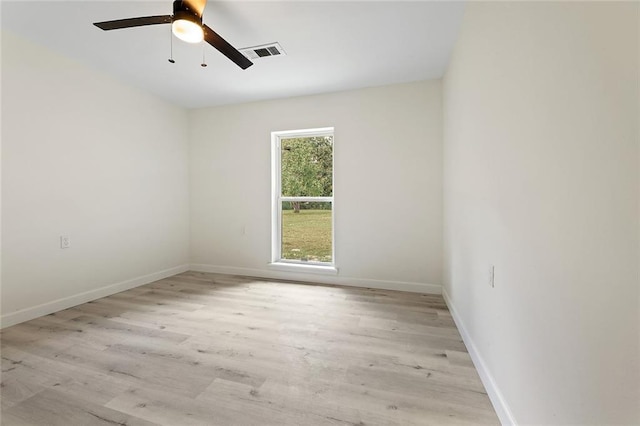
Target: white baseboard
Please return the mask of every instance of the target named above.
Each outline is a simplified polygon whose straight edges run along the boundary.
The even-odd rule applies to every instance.
[[[146,284],[181,273],[189,270],[188,265],[182,265],[117,283],[64,298],[59,299],[49,302],[0,316],[0,328],[4,328],[75,306]]]
[[[442,294],[457,327],[470,355],[478,373],[502,425],[517,425],[515,419],[495,381],[481,355],[468,332],[466,327],[448,294],[445,288],[442,288]]]
[[[260,278],[289,280],[316,283],[358,287],[362,287],[430,294],[441,294],[442,287],[438,285],[422,283],[378,280],[346,277],[332,274],[328,275],[321,275],[313,273],[292,272],[279,270],[269,270],[202,264],[190,264],[190,270],[200,272],[216,273],[247,276]]]

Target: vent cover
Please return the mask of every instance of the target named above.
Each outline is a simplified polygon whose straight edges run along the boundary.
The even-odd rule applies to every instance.
[[[286,54],[278,42],[268,44],[250,47],[244,48],[238,50],[246,57],[251,60],[274,56],[281,56]]]

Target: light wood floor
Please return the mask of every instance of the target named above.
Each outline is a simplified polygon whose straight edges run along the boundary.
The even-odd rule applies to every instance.
[[[2,354],[1,400],[2,425],[230,425],[329,425],[498,424],[497,418],[442,297],[381,290],[271,282],[256,279],[189,272],[5,329],[1,332]]]

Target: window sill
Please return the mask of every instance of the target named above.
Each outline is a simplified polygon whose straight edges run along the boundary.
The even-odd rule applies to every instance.
[[[291,272],[306,273],[322,274],[335,275],[338,273],[338,269],[334,266],[330,265],[324,265],[310,264],[287,262],[274,262],[269,264],[269,267],[276,270]]]

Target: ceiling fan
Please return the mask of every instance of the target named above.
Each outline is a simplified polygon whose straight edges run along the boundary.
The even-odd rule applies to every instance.
[[[254,64],[208,26],[202,23],[202,16],[207,0],[175,0],[173,4],[173,15],[165,15],[141,17],[108,21],[93,23],[104,31],[142,26],[164,24],[172,24],[172,32],[177,38],[190,43],[198,43],[204,40],[244,70]]]

